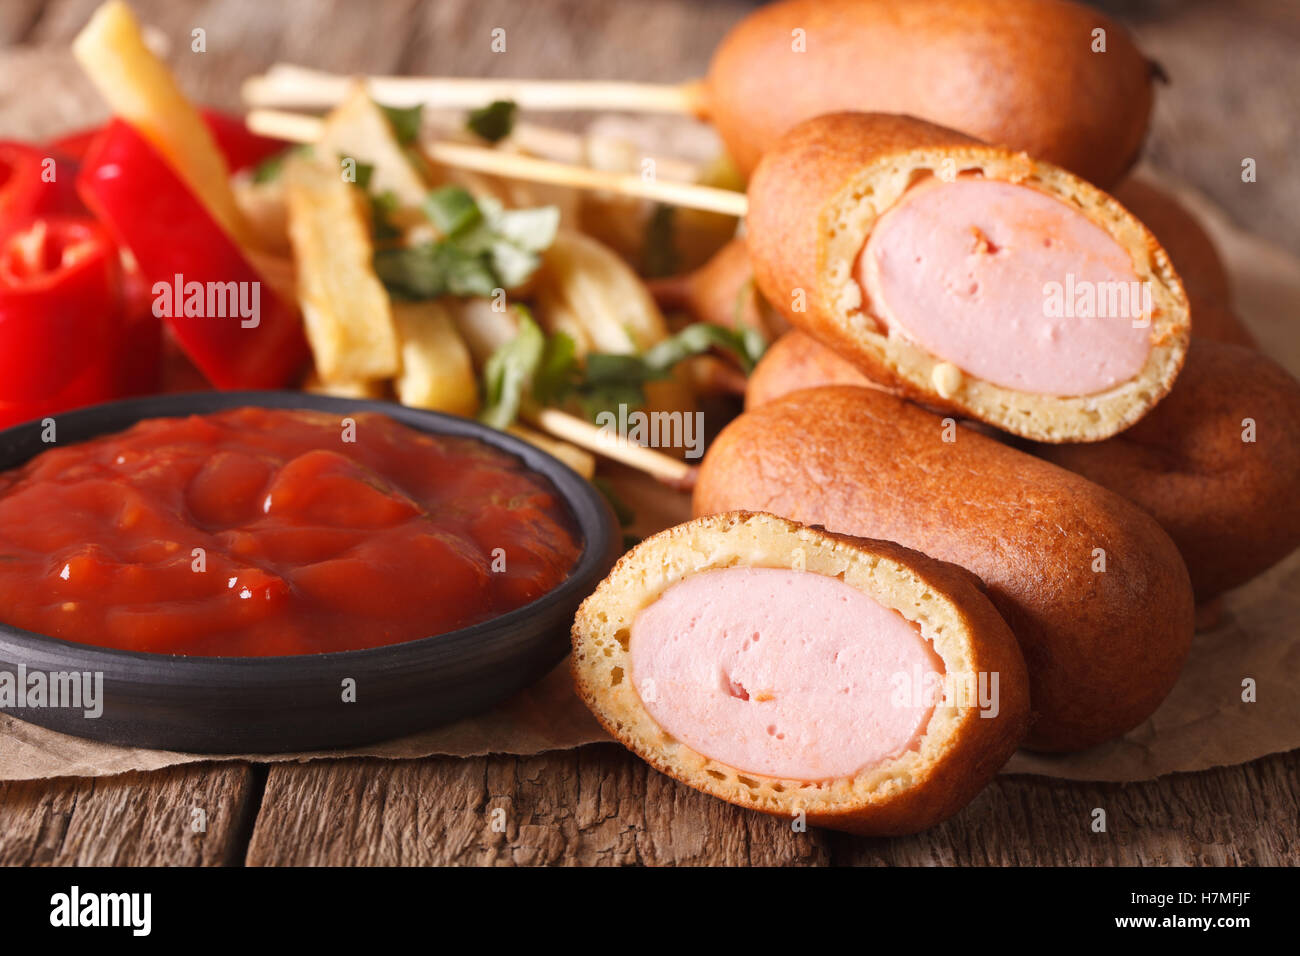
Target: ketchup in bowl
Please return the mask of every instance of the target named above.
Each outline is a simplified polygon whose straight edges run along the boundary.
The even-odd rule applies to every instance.
[[[582,552],[571,513],[550,482],[509,455],[472,438],[426,434],[372,412],[349,415],[249,407],[187,417],[147,419],[119,433],[43,452],[20,467],[0,474],[0,621],[64,640],[128,650],[199,656],[256,656],[310,654],[394,644],[443,633],[493,618],[537,599],[564,581]]]

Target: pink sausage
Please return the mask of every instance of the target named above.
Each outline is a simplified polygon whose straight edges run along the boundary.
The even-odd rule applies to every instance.
[[[1107,390],[1139,374],[1152,347],[1140,289],[1127,251],[1101,228],[1069,205],[1032,187],[970,177],[950,182],[928,178],[910,189],[899,202],[880,217],[856,264],[856,279],[890,329],[969,374],[1002,387],[1044,395],[1085,395]]]
[[[918,745],[934,707],[929,688],[944,666],[912,622],[840,580],[808,572],[766,568],[729,568],[697,574],[670,587],[634,619],[630,637],[631,680],[651,716],[663,729],[701,754],[743,771],[764,776],[813,781],[849,776]]]

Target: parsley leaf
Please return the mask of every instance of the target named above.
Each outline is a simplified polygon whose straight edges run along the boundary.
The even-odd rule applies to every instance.
[[[415,143],[418,139],[423,119],[423,104],[403,108],[376,104],[384,113],[392,127],[395,138],[401,146],[409,146]]]
[[[735,331],[706,323],[694,323],[640,355],[591,352],[579,363],[573,339],[563,332],[545,335],[526,309],[517,305],[522,319],[516,337],[496,351],[486,363],[484,372],[486,399],[482,420],[501,429],[515,420],[527,400],[550,406],[574,405],[592,420],[600,412],[619,407],[642,408],[646,405],[645,384],[669,378],[678,362],[718,347],[733,354],[748,371],[766,347],[760,335],[748,330]]]
[[[661,203],[656,205],[646,224],[642,252],[642,273],[648,278],[656,278],[672,275],[679,271],[680,257],[676,247],[675,230],[676,208]]]
[[[355,174],[354,186],[355,185],[363,190],[368,190],[373,177],[374,169],[373,164],[353,160],[354,164]]]
[[[555,207],[516,210],[504,208],[498,201],[485,197],[478,200],[459,186],[446,186],[430,192],[424,204],[424,212],[443,235],[439,240],[409,247],[377,250],[375,257],[375,270],[392,295],[408,299],[435,298],[445,294],[484,297],[493,295],[496,288],[513,289],[524,283],[541,264],[540,253],[553,243],[559,224],[559,210]]]
[[[765,348],[765,341],[754,330],[733,330],[707,323],[694,323],[641,354],[590,353],[580,376],[576,376],[568,396],[592,420],[599,412],[616,409],[620,405],[641,409],[646,403],[645,384],[669,378],[677,364],[686,359],[718,348],[733,355],[746,371],[751,370]]]
[[[423,205],[424,212],[442,234],[449,236],[478,223],[482,217],[480,210],[472,195],[459,186],[446,186],[432,191],[427,195]]]
[[[743,326],[733,330],[719,325],[708,323],[695,323],[685,327],[671,337],[655,345],[644,354],[644,361],[648,366],[665,371],[683,359],[706,352],[715,347],[731,354],[746,373],[750,372],[765,350],[767,344],[758,330]]]
[[[403,231],[391,220],[400,204],[396,194],[391,190],[385,190],[380,193],[371,195],[372,230],[374,240],[382,242],[390,241],[401,237]]]
[[[378,249],[373,260],[376,274],[395,298],[410,300],[432,299],[447,295],[478,297],[490,297],[499,286],[497,277],[485,257],[468,252],[453,243],[442,241],[413,246]]]
[[[298,144],[287,148],[266,158],[256,165],[252,171],[251,176],[253,182],[259,184],[273,182],[279,178],[288,159],[295,155],[312,153],[312,147],[308,144]]]
[[[513,339],[495,351],[484,365],[485,406],[479,420],[498,428],[504,428],[514,422],[525,402],[529,398],[545,404],[564,390],[574,370],[576,346],[571,337],[564,333],[545,335],[525,307],[520,305],[515,307],[519,317],[519,330]]]
[[[496,100],[484,107],[470,111],[466,121],[466,127],[482,139],[495,143],[507,137],[513,129],[517,111],[517,103],[509,100]]]

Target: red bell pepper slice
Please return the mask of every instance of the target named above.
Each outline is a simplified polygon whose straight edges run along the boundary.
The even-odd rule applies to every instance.
[[[61,215],[37,218],[13,230],[0,244],[0,402],[21,403],[57,399],[79,382],[92,366],[107,366],[122,325],[123,307],[119,251],[105,230],[91,218]],[[78,402],[112,397],[112,389],[91,384],[71,396]]]
[[[44,398],[18,401],[0,401],[0,429],[23,422],[56,415],[61,412],[96,404],[123,396],[119,372],[114,364],[115,352],[105,354],[104,360],[92,363],[73,381],[56,394]]]
[[[17,141],[0,141],[0,236],[37,215],[80,212],[83,208],[75,189],[76,161],[53,151]]]
[[[82,160],[96,137],[101,133],[104,127],[102,125],[66,134],[50,142],[49,147],[54,151],[70,158],[78,162]]]
[[[120,336],[106,350],[100,360],[93,362],[73,381],[56,394],[44,399],[21,401],[0,401],[0,428],[117,398],[156,392],[162,385],[164,339],[162,323],[146,308],[135,313],[126,312]],[[193,377],[198,380],[190,389],[208,388],[196,371]]]
[[[164,332],[163,322],[152,312],[152,297],[145,279],[132,262],[123,272],[124,321],[115,363],[117,374],[115,379],[117,396],[122,397],[154,393],[161,388],[163,372]]]
[[[122,120],[112,120],[87,154],[77,185],[82,198],[134,258],[154,297],[154,312],[168,324],[181,348],[215,386],[225,389],[282,387],[292,381],[309,355],[296,307],[275,293],[170,166],[138,132]]]
[[[292,144],[255,133],[249,130],[243,117],[205,108],[200,110],[203,120],[212,134],[231,172],[235,173],[255,166],[288,148]]]
[[[201,108],[200,113],[232,173],[253,167],[290,146],[287,142],[254,133],[248,129],[243,117],[208,108]],[[81,160],[89,150],[95,137],[105,129],[101,126],[68,134],[51,142],[51,148],[73,159]]]

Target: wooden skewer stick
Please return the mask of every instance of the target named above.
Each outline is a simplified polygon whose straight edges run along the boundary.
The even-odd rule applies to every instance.
[[[323,79],[337,86],[340,77],[305,68],[277,63],[264,77],[256,78],[257,83],[268,82],[288,95],[254,96],[251,107],[306,106],[323,99],[334,99],[339,91],[332,86],[327,97],[314,92]],[[533,123],[520,119],[514,122],[508,141],[528,152],[561,162],[581,163],[592,137],[569,130]],[[465,122],[464,110],[426,110],[423,116],[425,123],[435,129],[463,129]],[[698,165],[677,157],[659,155],[653,157],[660,172],[677,179],[687,179]],[[342,89],[352,89],[348,84],[361,81],[348,79]],[[288,113],[275,113],[282,116],[293,115]],[[595,136],[596,141],[607,137]],[[302,93],[305,88],[311,95]]]
[[[454,143],[439,142],[425,145],[425,152],[436,163],[504,177],[638,197],[668,204],[741,217],[747,213],[747,197],[741,193],[702,185],[643,178],[637,174],[609,172],[582,166],[523,156],[483,147]]]
[[[697,81],[674,85],[596,81],[563,81],[438,77],[373,76],[363,78],[372,97],[388,106],[407,107],[421,104],[436,109],[473,109],[495,100],[511,100],[524,110],[600,110],[680,114],[696,114],[701,111],[703,86]],[[263,75],[250,77],[242,86],[242,95],[247,105],[257,108],[329,108],[340,103],[357,78],[278,63]]]
[[[434,163],[515,179],[632,196],[684,207],[741,217],[747,213],[747,197],[741,193],[697,184],[648,179],[635,174],[608,172],[587,167],[524,156],[487,147],[456,143],[435,141],[421,143],[425,153]],[[246,123],[254,132],[295,142],[316,142],[321,136],[324,124],[316,117],[270,110],[255,110],[248,115]]]
[[[318,142],[324,134],[325,124],[320,117],[276,110],[255,110],[247,115],[245,123],[248,129],[254,133],[284,140],[293,143],[309,144]]]
[[[590,143],[617,139],[617,136],[581,134],[570,130],[516,120],[508,138],[508,143],[526,152],[559,162],[582,164]],[[258,110],[249,116],[257,116],[257,122],[288,129],[299,128],[299,135],[305,137],[318,131],[320,121],[317,117],[279,110]],[[699,169],[699,163],[668,155],[646,155],[654,161],[659,172],[678,180],[685,180]],[[425,112],[424,123],[432,129],[443,133],[464,129],[465,119],[463,112]],[[281,132],[280,138],[288,138]]]
[[[693,484],[697,468],[680,460],[633,442],[609,430],[562,411],[548,408],[539,410],[529,416],[529,421],[537,427],[553,436],[646,473],[667,484],[680,488],[690,488]]]

